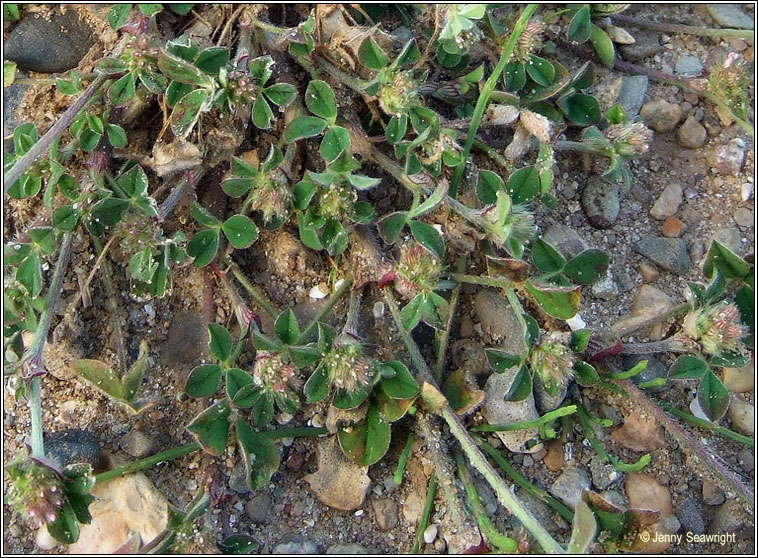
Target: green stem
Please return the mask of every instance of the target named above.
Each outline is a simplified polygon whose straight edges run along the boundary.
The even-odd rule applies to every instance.
[[[89,86],[53,125],[14,165],[4,176],[4,194],[12,185],[50,145],[57,138],[66,130],[73,120],[106,81],[108,77],[106,74],[99,74]]]
[[[621,471],[628,472],[634,472],[639,471],[645,467],[651,460],[650,454],[645,454],[636,462],[632,464],[626,464],[616,459],[608,453],[597,438],[592,427],[589,423],[589,418],[587,413],[580,404],[577,408],[580,422],[586,436],[593,448],[600,458],[605,462],[609,462],[615,467]]]
[[[452,279],[459,282],[493,287],[506,289],[511,291],[514,287],[514,283],[508,279],[492,277],[486,277],[476,276],[458,273],[451,274]],[[516,311],[516,307],[514,307],[514,311]]]
[[[44,446],[41,401],[41,376],[35,376],[31,381],[31,388],[28,402],[30,410],[31,420],[31,456],[40,459],[44,457]]]
[[[544,490],[531,483],[514,468],[497,450],[484,440],[477,438],[477,443],[489,454],[508,476],[512,478],[515,483],[528,493],[550,506],[565,519],[570,524],[573,520],[573,512],[567,507]]]
[[[681,33],[704,37],[727,38],[737,38],[752,39],[754,36],[754,30],[709,28],[697,26],[690,26],[679,24],[658,22],[647,19],[641,19],[621,14],[614,14],[609,17],[619,24],[668,33]]]
[[[245,276],[237,264],[229,257],[224,257],[224,264],[228,266],[235,277],[265,312],[274,319],[277,317],[278,313],[274,307],[270,304],[260,292]]]
[[[446,355],[452,323],[454,318],[461,286],[459,282],[453,289],[449,305],[449,315],[447,325],[442,334],[437,361],[434,373],[434,378],[436,382],[441,383],[442,381],[443,370],[446,362]],[[458,259],[457,268],[458,273],[462,273],[465,269],[466,259],[465,254]]]
[[[412,431],[408,437],[406,444],[400,456],[393,480],[396,486],[401,486],[404,473],[410,454],[413,443],[415,439],[415,435]]]
[[[497,83],[508,62],[515,47],[530,18],[537,8],[537,4],[529,4],[524,10],[515,24],[510,38],[502,52],[499,62],[485,83],[476,104],[472,119],[472,123],[463,152],[462,160],[456,168],[450,186],[450,196],[455,198],[459,184],[464,172],[467,159],[474,141],[490,96],[494,90]]]
[[[293,345],[300,345],[307,342],[312,332],[317,328],[318,324],[333,308],[346,291],[349,290],[353,283],[353,279],[352,275],[349,275],[344,278],[342,283],[336,291],[334,291],[326,303],[310,323],[295,341]]]
[[[666,411],[689,423],[704,429],[716,432],[731,439],[750,447],[754,447],[755,443],[754,439],[735,432],[725,427],[697,417],[693,415],[680,410],[669,404],[663,402],[658,404]]]
[[[428,485],[425,503],[416,533],[415,542],[412,550],[411,551],[412,554],[419,554],[423,538],[424,533],[428,525],[432,510],[437,484],[437,479],[435,473],[432,472]]]
[[[555,151],[571,151],[589,153],[598,155],[609,156],[605,149],[587,142],[582,142],[563,140],[558,140],[553,147]]]
[[[319,436],[328,434],[328,429],[324,427],[290,427],[271,430],[258,431],[258,433],[263,436],[273,439],[279,439],[301,437],[306,437]]]
[[[175,459],[202,449],[198,443],[191,443],[186,445],[173,448],[133,462],[100,474],[95,475],[95,483],[99,484],[118,477],[150,467],[157,464]]]
[[[470,432],[489,432],[512,431],[533,428],[538,428],[544,424],[549,424],[561,417],[570,415],[576,413],[577,409],[576,405],[568,405],[552,411],[536,419],[522,421],[509,425],[481,425],[470,428]]]
[[[503,553],[512,554],[517,552],[517,542],[511,538],[504,535],[497,530],[490,520],[473,483],[462,453],[457,451],[455,456],[459,478],[465,489],[473,512],[475,516],[481,532],[484,537],[497,553]]]

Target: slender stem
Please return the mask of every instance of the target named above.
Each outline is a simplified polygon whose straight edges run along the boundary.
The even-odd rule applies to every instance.
[[[692,310],[692,305],[689,303],[682,303],[666,311],[643,322],[613,331],[612,330],[612,335],[617,338],[622,338],[662,322],[672,317]],[[605,334],[606,332],[600,331],[597,333]]]
[[[461,452],[456,452],[455,456],[459,478],[465,489],[473,512],[475,516],[481,532],[490,545],[494,546],[497,553],[505,553],[512,554],[517,552],[517,542],[511,538],[504,535],[497,530],[490,520],[473,482],[465,460]]]
[[[100,267],[105,256],[117,237],[114,234],[105,245],[98,256],[83,285],[81,285],[79,291],[72,302],[68,304],[67,308],[64,315],[67,318],[71,317],[75,311],[77,306],[81,300],[84,292],[86,292],[97,271]]]
[[[533,496],[551,507],[564,518],[567,522],[572,523],[574,514],[571,510],[544,490],[531,483],[512,466],[497,450],[484,440],[477,438],[476,441],[495,461],[514,482],[524,490]]]
[[[658,22],[647,19],[642,19],[620,14],[614,14],[609,17],[615,22],[624,25],[669,33],[681,33],[705,37],[730,38],[728,37],[751,39],[754,37],[754,30],[709,28],[697,26],[693,26],[671,23]]]
[[[362,290],[358,290],[356,291],[352,291],[350,296],[347,315],[345,319],[345,323],[343,327],[343,332],[355,335],[357,335],[357,319],[360,311],[360,307],[362,300]]]
[[[307,342],[311,334],[317,327],[319,322],[329,313],[344,294],[345,292],[349,290],[353,283],[353,279],[352,275],[349,275],[343,279],[342,283],[336,291],[334,291],[330,297],[318,313],[295,341],[293,345],[299,345]]]
[[[669,338],[657,342],[635,343],[625,343],[622,347],[621,354],[627,354],[632,355],[660,353],[668,352],[679,353],[685,353],[689,352],[693,349],[687,346],[683,343],[674,338]]]
[[[417,371],[420,375],[422,380],[434,385],[434,381],[430,372],[415,342],[402,324],[402,319],[392,292],[388,285],[383,288],[384,296],[391,314],[409,354],[412,362]]]
[[[470,428],[470,432],[490,432],[513,431],[538,427],[552,422],[563,416],[567,416],[573,414],[577,411],[576,405],[568,405],[552,411],[536,419],[522,421],[508,425],[481,425]]]
[[[127,464],[109,471],[95,475],[95,483],[99,484],[118,477],[150,467],[157,464],[175,459],[202,449],[199,443],[191,443],[186,445],[173,448]]]
[[[182,198],[189,186],[194,187],[202,176],[204,170],[198,169],[189,172],[192,174],[183,173],[169,194],[160,206],[158,210],[158,220],[163,222]]]
[[[398,465],[393,478],[395,485],[401,486],[404,473],[410,454],[413,443],[415,439],[415,435],[412,431],[408,437],[406,444],[399,458]]]
[[[100,73],[88,87],[55,123],[15,164],[4,176],[4,194],[40,155],[45,152],[52,142],[65,131],[76,116],[106,81],[108,76]]]
[[[735,432],[725,427],[697,417],[689,413],[682,411],[671,405],[666,403],[658,403],[664,410],[689,423],[704,429],[716,432],[731,439],[750,447],[754,447],[755,443],[754,439]]]
[[[365,90],[371,82],[358,79],[337,68],[322,58],[317,56],[315,59],[318,67],[323,70],[342,83],[361,95],[365,95]]]
[[[599,457],[605,462],[609,462],[615,467],[621,471],[628,472],[635,472],[641,470],[650,462],[651,458],[650,454],[645,454],[636,462],[632,464],[626,464],[616,459],[607,452],[597,437],[589,422],[589,417],[587,412],[580,404],[578,407],[578,415],[581,425],[586,437]]]
[[[429,480],[425,503],[416,533],[415,542],[411,553],[416,554],[420,553],[421,544],[423,540],[424,533],[428,525],[432,510],[437,484],[437,479],[435,474],[433,471]]]
[[[274,307],[268,302],[262,294],[245,276],[237,264],[229,257],[224,257],[224,264],[228,266],[235,277],[265,312],[273,318],[277,317],[278,313]]]
[[[498,81],[508,62],[520,36],[524,30],[530,18],[537,8],[537,4],[529,4],[523,11],[515,24],[509,40],[502,52],[500,60],[484,85],[475,107],[472,119],[472,123],[463,152],[462,160],[456,168],[450,186],[450,196],[455,198],[459,184],[464,172],[466,162],[475,138],[488,101]]]
[[[553,147],[555,151],[573,151],[589,153],[599,155],[608,155],[604,149],[589,143],[564,140],[558,140]]]
[[[745,483],[722,463],[716,459],[714,451],[706,448],[674,421],[652,400],[629,380],[622,380],[618,382],[632,399],[641,407],[643,412],[653,416],[677,441],[681,445],[686,447],[698,456],[703,464],[707,467],[723,482],[741,498],[748,503],[751,508],[755,507],[754,489]]]
[[[127,355],[123,331],[121,325],[121,308],[117,301],[118,293],[113,282],[110,265],[107,260],[103,259],[101,263],[101,276],[108,295],[106,301],[109,311],[108,312],[115,338],[116,348],[119,364],[120,374],[123,378],[127,371]],[[93,234],[91,236],[95,249],[99,253],[104,253],[104,248],[101,239],[97,236]]]
[[[449,304],[449,315],[447,325],[442,334],[437,361],[434,373],[434,378],[437,383],[441,383],[446,360],[446,355],[452,323],[455,315],[459,295],[461,288],[461,283],[457,283],[453,290]],[[466,260],[465,254],[458,259],[457,268],[458,273],[462,273],[465,268]]]
[[[40,459],[44,457],[44,446],[41,401],[41,376],[36,376],[31,379],[31,388],[28,402],[30,410],[31,420],[31,456]]]
[[[460,282],[506,289],[507,290],[512,290],[515,286],[513,282],[507,279],[494,277],[486,277],[476,276],[459,273],[453,273],[451,276],[453,280]],[[515,306],[513,311],[516,311]]]
[[[301,437],[323,436],[329,433],[327,428],[323,427],[290,427],[288,428],[282,428],[271,430],[264,430],[257,433],[270,439],[279,439]]]

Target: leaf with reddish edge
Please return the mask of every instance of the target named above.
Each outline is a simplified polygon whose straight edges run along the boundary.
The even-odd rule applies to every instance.
[[[621,340],[617,340],[612,346],[605,348],[591,356],[588,360],[590,362],[595,362],[603,360],[610,357],[619,355],[623,348],[623,344]]]

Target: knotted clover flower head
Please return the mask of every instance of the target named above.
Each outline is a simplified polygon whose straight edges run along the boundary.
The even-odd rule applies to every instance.
[[[641,122],[628,122],[612,125],[607,129],[606,136],[613,145],[616,152],[620,155],[626,157],[631,157],[641,155],[647,152],[653,136],[653,132]]]
[[[292,390],[298,386],[299,382],[296,368],[291,365],[284,362],[279,354],[266,351],[259,351],[256,356],[256,360],[253,372],[253,378],[257,386],[261,387],[264,392],[281,395],[286,397],[290,395]]]
[[[520,61],[526,64],[531,54],[539,51],[542,47],[542,34],[545,28],[545,24],[540,21],[530,21],[520,36],[511,56],[511,61]]]
[[[734,305],[724,301],[689,313],[683,320],[683,332],[689,338],[699,343],[704,353],[711,355],[720,355],[726,352],[743,352],[744,348],[741,339],[746,335],[748,328],[739,322],[740,318],[739,309]]]
[[[396,74],[381,85],[377,93],[380,106],[385,113],[391,115],[398,115],[407,113],[417,97],[419,92],[420,83],[413,77],[413,70],[406,70]]]
[[[539,375],[548,394],[552,396],[557,392],[559,388],[568,384],[574,376],[573,364],[574,360],[573,354],[569,347],[558,341],[554,336],[550,335],[533,348],[529,357],[531,369]]]
[[[24,456],[18,456],[7,468],[10,480],[9,498],[12,508],[21,515],[26,517],[37,529],[45,523],[53,523],[57,518],[59,512],[66,502],[64,479],[63,475],[51,467],[35,459]]]
[[[437,258],[428,250],[416,241],[412,241],[402,247],[401,257],[396,267],[396,285],[400,294],[407,298],[411,298],[421,292],[427,293],[434,290],[439,280],[442,267]]]
[[[354,394],[363,388],[369,386],[376,372],[376,363],[370,358],[364,355],[364,346],[350,335],[342,333],[335,340],[333,348],[323,359],[322,365],[326,368],[329,385],[337,389],[343,389],[349,394]]]
[[[280,170],[276,169],[270,173],[260,173],[257,178],[257,183],[251,193],[252,204],[252,208],[262,212],[265,221],[270,221],[273,219],[285,219],[291,206],[293,195],[288,183],[287,176]]]
[[[332,218],[342,221],[347,216],[352,214],[354,204],[357,200],[357,192],[344,180],[338,177],[332,184],[321,188],[316,201],[319,215],[326,218]]]
[[[228,99],[230,105],[241,104],[249,104],[256,100],[258,88],[253,78],[249,73],[238,70],[235,70],[226,75],[226,83],[225,87]]]

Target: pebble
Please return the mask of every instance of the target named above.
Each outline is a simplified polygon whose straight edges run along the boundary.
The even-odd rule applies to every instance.
[[[591,225],[598,229],[608,229],[617,221],[620,209],[619,190],[619,186],[614,183],[609,183],[599,176],[593,175],[589,179],[581,194],[581,202],[585,213]]]
[[[702,511],[696,501],[694,497],[690,495],[680,502],[676,509],[676,515],[684,530],[696,534],[701,534],[705,533],[706,527]]]
[[[740,517],[740,502],[736,499],[729,499],[717,508],[713,515],[711,523],[708,532],[712,534],[731,533],[742,527],[743,523]]]
[[[623,425],[612,432],[611,437],[621,446],[627,449],[638,452],[645,452],[663,448],[665,447],[665,441],[660,427],[653,417],[636,413],[625,416]]]
[[[737,175],[741,172],[744,161],[746,148],[745,142],[739,138],[734,138],[727,144],[720,147],[717,153],[715,165],[716,170],[721,174],[725,174]]]
[[[4,59],[15,61],[20,69],[44,73],[59,73],[75,68],[93,44],[93,32],[78,16],[76,10],[70,9],[64,14],[54,14],[48,19],[38,14],[27,15],[15,26],[8,36],[4,50]]]
[[[617,469],[609,463],[606,463],[599,455],[595,455],[590,461],[589,466],[593,485],[600,490],[604,490],[620,478],[621,476]]]
[[[544,463],[548,470],[555,472],[560,470],[565,466],[564,455],[564,449],[563,444],[560,439],[554,439],[548,443],[548,448],[543,460]]]
[[[650,215],[656,219],[661,220],[673,215],[678,211],[683,199],[683,190],[680,184],[676,183],[671,183],[665,187],[661,194],[653,205],[650,211]]]
[[[382,499],[376,499],[372,500],[372,507],[376,517],[376,523],[380,530],[387,531],[392,529],[398,525],[399,511],[397,501],[387,498]]]
[[[460,339],[451,346],[451,352],[453,363],[456,368],[461,368],[475,375],[488,374],[492,371],[488,364],[486,354],[483,345],[470,339]]]
[[[62,468],[75,463],[87,463],[96,468],[100,460],[100,454],[101,448],[98,440],[92,432],[80,429],[68,429],[44,436],[44,443],[46,455],[51,458]]]
[[[253,523],[265,523],[269,518],[273,503],[270,495],[266,492],[261,493],[256,495],[247,502],[244,508],[246,514]]]
[[[605,300],[610,300],[616,297],[619,293],[619,289],[613,278],[610,266],[606,271],[606,275],[591,286],[592,294],[596,297]]]
[[[648,364],[645,370],[634,376],[630,379],[637,385],[659,378],[666,379],[666,383],[661,386],[648,388],[644,391],[647,393],[659,393],[668,389],[672,386],[672,381],[668,379],[668,367],[658,359],[651,355],[624,355],[622,358],[622,365],[625,371],[632,368],[641,360],[647,360]]]
[[[368,467],[357,464],[344,455],[338,444],[335,436],[318,439],[317,452],[318,469],[315,473],[309,474],[305,478],[316,497],[325,505],[345,511],[350,511],[360,508],[370,485],[371,481],[367,474]]]
[[[733,227],[727,227],[725,228],[718,228],[711,236],[711,241],[716,241],[736,253],[740,251],[740,238],[741,236],[739,230]],[[710,247],[711,242],[707,243]]]
[[[674,73],[682,76],[689,77],[699,76],[703,69],[702,63],[696,56],[688,55],[681,55],[677,61],[674,68]]]
[[[425,503],[423,497],[416,492],[411,492],[405,499],[402,506],[402,512],[405,519],[410,525],[416,525],[419,523]]]
[[[706,8],[715,21],[720,25],[727,28],[754,29],[754,22],[753,18],[742,11],[738,4],[717,4],[706,4]]]
[[[543,241],[549,244],[567,260],[569,260],[590,247],[578,233],[570,227],[559,223],[554,223],[545,231],[542,237]]]
[[[724,368],[722,372],[722,378],[724,386],[732,393],[743,393],[753,391],[755,384],[755,371],[753,363],[750,363],[741,368]]]
[[[625,77],[616,100],[616,102],[622,106],[630,118],[635,117],[639,112],[644,102],[644,100],[649,84],[649,78],[643,74]]]
[[[754,466],[755,458],[754,451],[750,448],[745,447],[738,454],[738,461],[744,472],[749,474],[754,471]]]
[[[643,262],[640,266],[640,272],[642,276],[645,283],[653,283],[660,277],[660,273],[655,266],[647,262]]]
[[[686,148],[696,149],[701,147],[705,144],[707,137],[706,128],[691,115],[686,118],[684,123],[680,127],[678,131],[678,141],[680,145]]]
[[[743,228],[748,228],[754,226],[754,210],[744,207],[738,207],[733,216],[735,221],[737,225]]]
[[[684,241],[677,238],[655,237],[646,237],[639,241],[634,246],[634,251],[646,257],[661,267],[678,275],[685,275],[689,270],[691,265],[691,261]]]
[[[355,543],[337,543],[327,548],[326,554],[355,555],[366,554],[372,554],[372,551],[362,545]]]
[[[44,525],[36,531],[35,538],[35,543],[38,549],[43,551],[47,551],[51,550],[59,544],[57,540],[52,537],[49,532],[46,525]]]
[[[153,440],[141,431],[136,429],[132,429],[120,439],[120,446],[126,453],[135,458],[142,458],[148,456],[152,450],[154,444]]]
[[[754,411],[754,405],[735,395],[731,401],[728,412],[735,430],[747,436],[754,436],[754,420],[755,416]]]
[[[584,469],[578,466],[568,466],[549,488],[549,492],[554,496],[562,501],[571,509],[575,509],[580,499],[583,490],[591,487],[590,479]]]
[[[238,494],[246,494],[250,492],[250,489],[247,483],[245,466],[243,461],[239,460],[235,465],[229,477],[229,487]]]
[[[500,425],[507,425],[528,420],[535,420],[540,416],[536,408],[534,394],[530,393],[526,398],[520,401],[506,401],[505,397],[511,388],[519,369],[517,365],[502,373],[490,375],[485,385],[485,399],[483,409],[483,415],[489,424]],[[527,443],[539,437],[539,428],[534,427],[512,431],[497,432],[496,434],[509,450],[516,453],[531,453],[540,450],[543,444],[536,444],[530,448],[525,447]]]
[[[320,549],[316,542],[305,538],[302,536],[298,535],[293,537],[287,537],[291,540],[281,542],[274,546],[270,553],[274,554],[292,555],[303,554],[320,554]]]
[[[683,113],[681,108],[677,105],[661,99],[654,99],[644,104],[641,109],[640,113],[647,125],[656,131],[662,133],[672,132],[681,119]]]
[[[648,474],[637,472],[632,472],[627,475],[625,486],[626,494],[629,501],[629,505],[631,509],[645,509],[660,512],[662,517],[673,513],[673,509],[670,492],[667,488],[659,484],[655,478]]]
[[[752,197],[754,189],[754,184],[747,182],[742,184],[740,189],[741,195],[741,199],[746,202]]]
[[[540,415],[554,410],[561,406],[567,394],[568,387],[562,384],[553,396],[549,395],[545,389],[542,381],[539,375],[534,375],[533,384],[533,393],[536,407]]]
[[[620,45],[619,50],[625,60],[631,62],[636,62],[655,55],[663,50],[659,35],[654,32],[645,30],[635,32],[634,37],[636,43],[627,45]]]
[[[709,480],[703,480],[702,491],[703,501],[707,504],[713,506],[721,505],[725,500],[725,495],[722,489],[717,485]]]
[[[661,231],[665,237],[676,238],[680,237],[686,226],[682,221],[675,216],[670,216],[666,218],[661,226]]]
[[[501,349],[515,354],[524,354],[526,350],[523,330],[508,300],[494,289],[483,289],[476,294],[474,301],[474,310],[484,333],[488,335],[494,340],[501,340]]]
[[[427,526],[424,532],[423,537],[426,544],[431,544],[436,539],[438,531],[436,524],[431,524]]]

